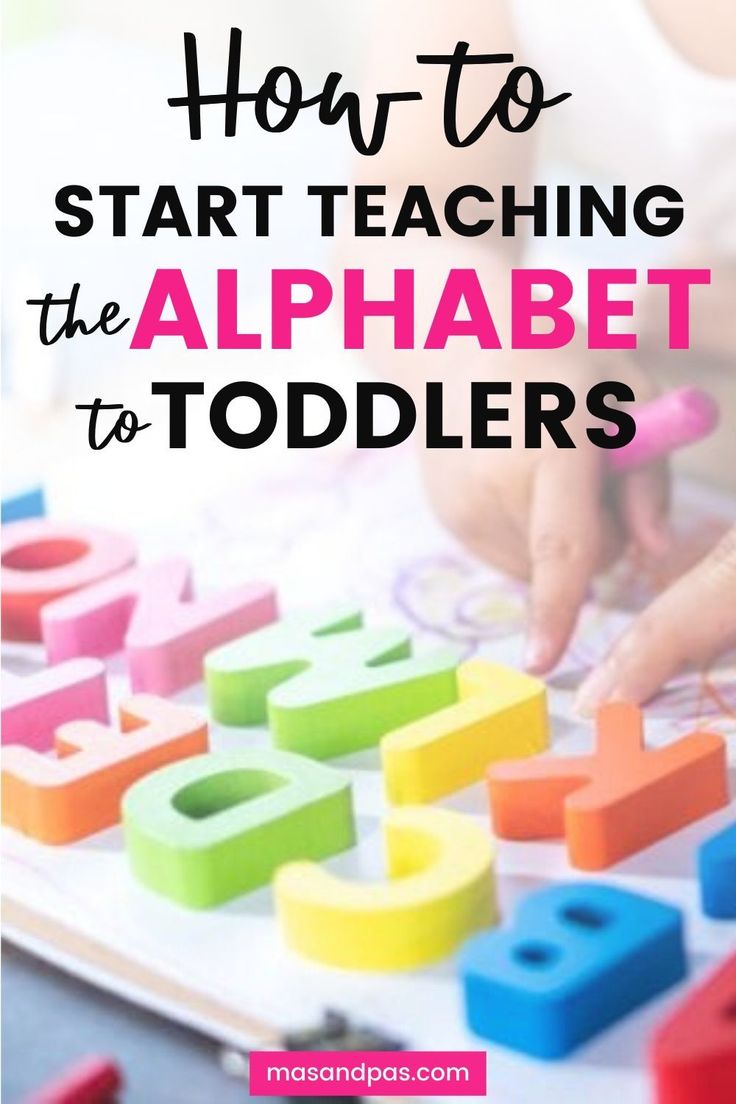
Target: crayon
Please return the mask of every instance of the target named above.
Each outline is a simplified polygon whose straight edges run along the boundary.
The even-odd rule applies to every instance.
[[[88,1057],[77,1063],[51,1082],[24,1100],[23,1104],[112,1104],[124,1083],[120,1069],[112,1060],[102,1057]]]

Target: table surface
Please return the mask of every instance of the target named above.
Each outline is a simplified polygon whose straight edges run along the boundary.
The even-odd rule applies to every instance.
[[[220,1047],[211,1040],[162,1019],[60,971],[4,942],[3,945],[2,1060],[2,1104],[21,1104],[24,1096],[90,1053],[114,1056],[124,1071],[126,1084],[120,1104],[240,1104],[249,1098],[246,1082],[223,1072],[219,1062]]]

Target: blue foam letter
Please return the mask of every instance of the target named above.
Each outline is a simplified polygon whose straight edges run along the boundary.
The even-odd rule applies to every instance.
[[[462,950],[460,968],[464,986],[467,1016],[472,1030],[488,1040],[540,1058],[561,1057],[621,1017],[682,978],[686,972],[680,911],[668,905],[602,884],[584,882],[550,887],[530,896],[519,907],[513,929],[484,933],[470,940]]]
[[[703,843],[698,852],[698,867],[703,911],[710,917],[718,919],[729,919],[736,918],[736,822]]]
[[[1,510],[1,519],[3,525],[12,522],[29,518],[45,516],[45,506],[43,490],[41,486],[30,486],[19,491],[9,494],[2,499]]]

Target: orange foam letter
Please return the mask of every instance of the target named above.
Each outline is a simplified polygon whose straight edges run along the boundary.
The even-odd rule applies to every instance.
[[[637,707],[621,702],[602,707],[597,717],[598,743],[596,754],[571,758],[548,758],[509,762],[492,767],[488,774],[493,823],[497,836],[516,840],[566,837],[570,862],[582,870],[604,869],[729,802],[724,739],[713,733],[695,732],[664,747],[647,750],[644,743],[642,715]]]
[[[142,694],[131,697],[120,706],[120,733],[94,721],[84,720],[69,722],[58,729],[55,736],[56,756],[40,754],[26,747],[12,746],[4,748],[2,770],[2,819],[4,823],[44,843],[62,844],[81,839],[119,822],[121,798],[131,784],[161,766],[208,750],[207,725],[196,712],[154,696]]]

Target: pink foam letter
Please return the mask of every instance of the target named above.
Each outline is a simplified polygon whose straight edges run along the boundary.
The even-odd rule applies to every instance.
[[[6,744],[21,744],[38,751],[47,751],[53,746],[55,729],[64,723],[79,719],[88,719],[106,723],[108,719],[107,691],[104,665],[96,659],[81,658],[37,671],[27,676],[19,676],[6,670],[2,672],[2,712],[1,716],[2,742]]]
[[[125,648],[132,690],[168,696],[202,679],[202,659],[209,650],[267,624],[277,617],[275,590],[263,583],[251,583],[193,600],[189,564],[183,559],[172,559],[129,572],[61,600],[42,610],[43,636],[50,662],[82,655],[107,656]]]

